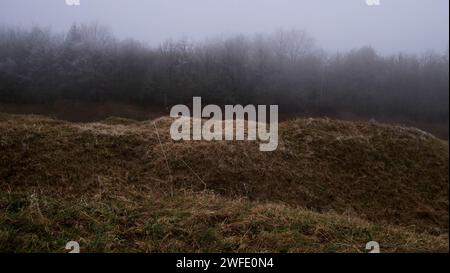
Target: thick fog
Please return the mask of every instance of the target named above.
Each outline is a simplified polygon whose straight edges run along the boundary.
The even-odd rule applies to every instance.
[[[68,6],[65,0],[0,0],[0,25],[25,27],[34,26],[49,27],[54,31],[67,30],[71,24],[96,22],[109,27],[118,37],[135,39],[155,45],[169,38],[177,39],[183,37],[199,41],[207,37],[240,33],[249,34],[264,32],[271,32],[279,28],[307,30],[316,39],[317,45],[329,51],[342,51],[367,45],[374,47],[380,54],[388,54],[400,52],[418,53],[430,50],[441,52],[448,48],[449,18],[449,0],[381,0],[379,6],[368,6],[365,0],[191,0],[81,0],[81,6]]]

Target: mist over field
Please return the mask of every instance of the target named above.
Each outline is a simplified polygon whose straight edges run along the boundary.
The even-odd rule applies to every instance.
[[[154,46],[170,38],[177,40],[184,37],[199,41],[207,37],[221,35],[265,33],[274,31],[280,28],[289,29],[305,29],[315,37],[319,46],[331,52],[344,51],[369,45],[377,49],[381,54],[406,53],[420,53],[430,50],[441,52],[447,49],[449,38],[449,2],[445,0],[381,0],[381,6],[368,6],[365,0],[345,0],[341,1],[327,0],[312,1],[308,0],[238,0],[220,1],[198,0],[191,1],[173,0],[82,0],[79,7],[66,6],[65,0],[2,0],[0,4],[0,24],[28,28],[32,26],[51,27],[55,32],[67,31],[73,23],[89,23],[96,22],[107,26],[121,38],[131,38],[148,43]]]
[[[80,0],[80,5],[68,5],[65,0],[0,0],[0,252],[67,252],[65,245],[80,246],[81,252],[117,252],[184,253],[222,252],[243,253],[368,252],[367,243],[380,245],[383,252],[448,252],[449,188],[449,2],[445,0],[379,0],[330,0]],[[218,112],[248,106],[238,114],[231,112],[223,126],[232,138],[205,138],[205,128],[213,128],[200,107],[208,104]],[[250,121],[250,109],[270,109],[270,119]],[[173,125],[181,119],[190,130],[186,133]],[[261,146],[272,139],[275,145],[263,152]],[[183,117],[171,113],[174,108],[190,113]],[[190,125],[201,132],[192,141]],[[223,128],[220,116],[213,129]]]

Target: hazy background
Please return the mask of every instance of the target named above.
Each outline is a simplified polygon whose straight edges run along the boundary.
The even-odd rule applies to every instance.
[[[82,0],[79,7],[67,6],[64,0],[0,0],[0,25],[29,27],[34,25],[49,27],[56,32],[66,30],[73,22],[88,23],[95,22],[108,26],[119,38],[133,38],[154,45],[168,38],[177,39],[183,37],[196,40],[206,37],[239,33],[250,34],[257,32],[270,32],[280,28],[300,28],[306,30],[316,38],[317,45],[329,51],[341,51],[366,45],[372,45],[379,53],[388,54],[400,52],[417,53],[432,50],[442,52],[448,48],[449,18],[449,0],[381,0],[381,6],[368,6],[364,0],[188,0]]]

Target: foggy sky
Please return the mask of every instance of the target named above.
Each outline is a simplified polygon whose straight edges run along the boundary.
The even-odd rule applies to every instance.
[[[305,29],[315,37],[318,46],[333,52],[369,45],[373,46],[378,52],[386,54],[400,52],[419,53],[431,50],[442,52],[448,48],[449,34],[449,0],[381,0],[381,6],[368,6],[364,0],[81,0],[81,6],[77,7],[66,6],[65,0],[0,0],[0,25],[28,27],[34,25],[48,27],[57,32],[65,30],[73,23],[89,23],[96,22],[109,27],[119,38],[132,38],[155,45],[168,38],[186,38],[200,40],[204,38],[238,33],[247,34],[270,32],[280,28],[289,29]]]

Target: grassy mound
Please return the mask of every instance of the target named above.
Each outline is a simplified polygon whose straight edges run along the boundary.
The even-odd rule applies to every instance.
[[[86,251],[290,251],[301,252],[330,251],[363,251],[366,241],[377,240],[386,251],[448,251],[448,144],[419,130],[375,124],[345,122],[322,119],[300,119],[280,123],[280,141],[277,151],[269,153],[259,152],[257,142],[211,142],[199,141],[175,142],[170,139],[169,130],[171,119],[167,118],[143,122],[112,118],[100,123],[69,123],[36,116],[20,116],[1,114],[0,121],[0,251],[61,251],[67,240],[80,240]]]

